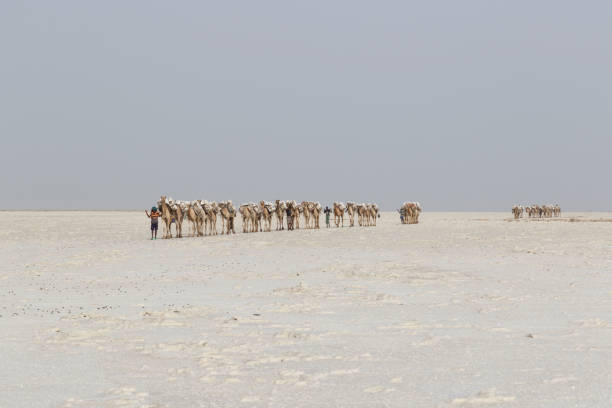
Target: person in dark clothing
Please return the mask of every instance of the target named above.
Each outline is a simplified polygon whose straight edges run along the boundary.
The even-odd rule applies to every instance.
[[[288,207],[286,210],[287,222],[287,229],[289,230],[293,230],[293,211],[291,207]]]
[[[326,223],[326,227],[329,228],[330,226],[330,218],[331,210],[327,205],[324,210],[325,217]]]

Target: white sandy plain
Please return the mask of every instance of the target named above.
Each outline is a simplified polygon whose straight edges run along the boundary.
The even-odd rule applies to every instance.
[[[397,213],[383,213],[377,227],[307,230],[149,241],[148,220],[141,212],[0,212],[0,353],[0,407],[471,407],[612,407],[612,222],[567,222],[567,216],[579,220],[612,218],[612,214],[564,214],[565,220],[509,222],[510,213],[423,213],[420,225],[400,225]]]

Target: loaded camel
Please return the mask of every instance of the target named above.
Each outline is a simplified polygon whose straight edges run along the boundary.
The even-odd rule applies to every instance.
[[[341,224],[343,228],[345,206],[343,203],[339,202],[334,202],[333,205],[334,221],[337,228]]]
[[[271,231],[272,217],[275,212],[275,208],[274,204],[268,202],[264,202],[264,200],[260,201],[260,207],[263,220],[264,224],[264,227],[265,231],[269,232]]]
[[[172,238],[171,225],[174,220],[176,230],[176,234],[177,238],[182,238],[182,223],[184,215],[181,206],[174,202],[170,197],[169,201],[165,196],[161,196],[158,208],[161,208],[162,215],[162,219],[165,225],[165,229],[164,238]]]
[[[235,208],[231,200],[219,203],[218,205],[222,220],[222,234],[228,234],[232,233],[235,234],[234,223],[236,212]]]
[[[346,212],[348,216],[349,220],[349,226],[352,227],[354,226],[354,216],[356,209],[356,204],[350,201],[346,203]]]
[[[287,208],[285,202],[280,200],[276,200],[275,203],[275,212],[277,220],[277,223],[276,230],[284,230],[284,222],[285,212]]]

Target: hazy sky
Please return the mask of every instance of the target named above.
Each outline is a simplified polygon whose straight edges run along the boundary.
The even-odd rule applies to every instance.
[[[513,203],[559,203],[564,209],[612,211],[612,1],[573,1],[277,1],[79,1],[5,1],[0,7],[0,134],[2,138],[0,168],[3,209],[132,209],[149,207],[163,192],[175,198],[244,201],[284,199],[331,201],[377,201],[385,211],[396,208],[404,201],[421,201],[425,210],[509,210]]]

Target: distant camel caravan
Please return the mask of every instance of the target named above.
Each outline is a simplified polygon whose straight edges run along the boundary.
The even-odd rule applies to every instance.
[[[542,206],[533,204],[535,205],[525,207],[518,205],[514,205],[512,208],[512,213],[515,219],[522,218],[525,212],[529,218],[544,218],[561,217],[561,209],[558,204],[554,205],[542,205]]]
[[[253,202],[245,203],[236,208],[231,201],[218,202],[211,202],[204,200],[182,201],[173,199],[162,195],[157,203],[164,226],[163,238],[172,238],[172,225],[175,225],[175,236],[179,238],[183,237],[183,228],[185,220],[190,227],[189,233],[193,236],[217,235],[216,221],[219,215],[222,221],[221,234],[235,234],[234,221],[239,212],[241,216],[243,233],[260,232],[271,232],[273,219],[276,219],[276,230],[295,229],[320,229],[320,216],[322,212],[322,207],[320,203],[311,201],[303,201],[299,203],[293,200],[269,202],[261,201],[257,204]],[[376,220],[378,216],[378,206],[374,204],[357,204],[350,202],[346,204],[335,202],[334,207],[334,214],[336,227],[344,226],[344,214],[347,213],[350,221],[350,226],[354,226],[354,215],[357,214],[359,226],[376,226]],[[303,216],[303,223],[299,222]]]
[[[421,206],[419,202],[405,202],[402,206],[398,211],[400,213],[401,219],[402,224],[418,224],[419,220],[419,216],[422,211]]]

